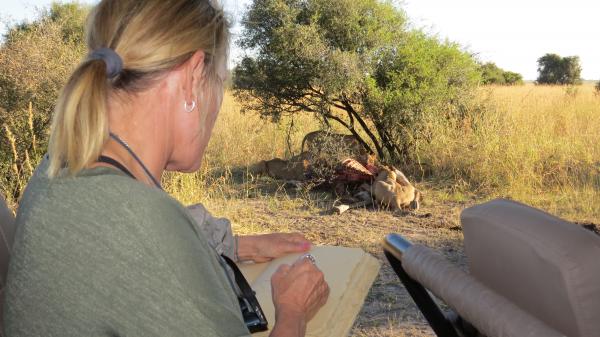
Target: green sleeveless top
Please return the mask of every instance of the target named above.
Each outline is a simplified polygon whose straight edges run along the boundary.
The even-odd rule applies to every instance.
[[[17,230],[9,268],[4,319],[7,336],[145,336],[228,336],[249,336],[235,296],[214,251],[194,224],[185,207],[164,192],[137,182],[116,169],[102,167],[84,170],[75,177],[48,179],[45,174],[47,163],[43,162],[30,181],[22,199],[16,221]]]

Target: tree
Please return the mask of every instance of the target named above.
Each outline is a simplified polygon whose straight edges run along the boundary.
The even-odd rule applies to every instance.
[[[551,54],[549,53],[538,59],[538,71],[539,75],[537,81],[538,84],[549,84],[570,85],[581,84],[581,73],[582,69],[580,64],[580,60],[578,56],[562,57],[556,54]]]
[[[597,83],[595,87],[596,92],[599,93],[600,93],[600,81],[598,82]]]
[[[48,138],[48,131],[54,106],[60,90],[64,85],[73,69],[82,59],[86,50],[84,43],[83,27],[89,8],[78,3],[64,4],[53,3],[48,9],[40,11],[38,19],[30,23],[21,23],[9,28],[0,47],[0,130],[0,185],[14,200],[18,198],[24,185],[22,180],[27,178],[31,169],[46,151]]]
[[[500,68],[494,63],[489,62],[481,65],[482,77],[482,82],[485,84],[491,84],[502,85],[506,83],[504,75],[504,70]]]
[[[259,111],[263,116],[278,120],[281,116],[309,113],[320,119],[324,125],[339,124],[357,137],[364,147],[376,153],[382,158],[399,159],[409,157],[411,148],[418,139],[427,138],[426,120],[432,118],[449,118],[462,114],[473,87],[480,81],[479,69],[472,56],[461,50],[459,46],[408,28],[405,13],[387,1],[369,0],[254,0],[243,21],[244,26],[239,45],[249,51],[234,71],[234,92],[242,103],[242,111]]]
[[[487,62],[481,66],[482,77],[482,81],[484,84],[505,85],[519,85],[523,84],[523,80],[522,75],[514,72],[506,71],[499,67],[493,62]]]
[[[523,77],[521,74],[513,72],[507,71],[506,70],[503,74],[505,81],[506,85],[520,85],[524,84]]]

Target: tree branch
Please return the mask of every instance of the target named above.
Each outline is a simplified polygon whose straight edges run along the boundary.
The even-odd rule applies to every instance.
[[[348,100],[344,99],[343,102],[346,111],[354,117],[358,122],[361,127],[369,137],[375,146],[379,157],[383,159],[384,154],[381,145],[376,137],[370,129],[366,123],[358,113],[352,106]],[[373,152],[371,148],[369,147],[369,151]]]

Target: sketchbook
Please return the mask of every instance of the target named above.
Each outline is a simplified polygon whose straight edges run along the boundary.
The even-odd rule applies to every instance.
[[[343,337],[347,336],[360,310],[369,290],[377,275],[380,267],[379,261],[359,248],[351,248],[327,246],[316,246],[309,252],[315,257],[317,266],[322,270],[330,288],[330,294],[327,302],[307,325],[306,337]],[[239,264],[240,269],[256,293],[257,298],[268,320],[270,330],[275,322],[275,314],[271,296],[271,289],[270,278],[281,264],[293,264],[302,254],[293,254],[274,260],[268,263],[256,264]],[[258,337],[267,337],[270,331],[252,334]]]

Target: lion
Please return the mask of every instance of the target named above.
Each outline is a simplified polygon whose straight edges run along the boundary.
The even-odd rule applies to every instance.
[[[263,160],[249,167],[249,171],[253,174],[264,174],[276,179],[279,179],[289,181],[301,181],[305,179],[306,171],[307,173],[308,161],[295,157],[290,160],[284,160],[279,158],[275,158],[271,160]]]
[[[411,184],[403,173],[397,169],[384,166],[383,165],[372,186],[372,194],[376,200],[385,206],[390,207],[394,210],[406,210],[404,209],[418,210],[420,206],[421,193]]]
[[[368,153],[357,138],[353,135],[332,133],[324,130],[317,130],[306,134],[302,141],[301,148],[301,153],[309,152],[308,153],[316,154],[322,152],[324,147],[334,147],[342,151],[348,152],[354,155],[365,155]]]

